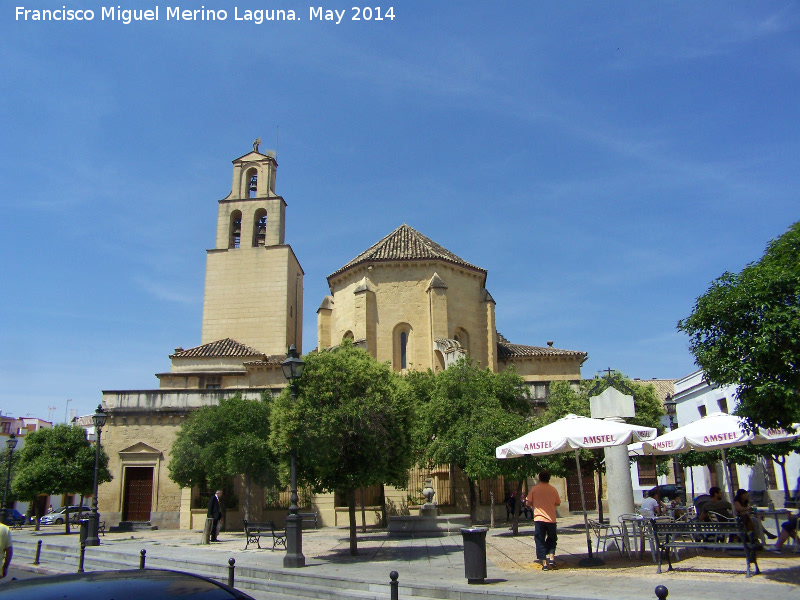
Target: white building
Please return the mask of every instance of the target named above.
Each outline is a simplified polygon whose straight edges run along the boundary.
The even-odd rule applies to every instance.
[[[676,426],[684,426],[709,414],[721,412],[729,413],[733,411],[738,403],[735,386],[717,386],[705,381],[703,370],[699,370],[675,381]],[[780,467],[771,460],[763,460],[761,464],[752,467],[738,465],[732,471],[732,483],[734,490],[741,488],[754,492],[770,489],[773,500],[777,506],[783,506],[784,486]],[[717,486],[725,490],[727,487],[720,462],[714,467],[695,467],[683,469],[687,497],[694,497],[707,492],[710,487]],[[800,455],[795,453],[786,458],[786,470],[790,497],[794,496],[800,486]]]

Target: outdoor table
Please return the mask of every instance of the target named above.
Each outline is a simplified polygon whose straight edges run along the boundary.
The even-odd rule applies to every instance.
[[[786,508],[780,509],[771,509],[755,507],[754,510],[754,514],[760,517],[774,517],[776,529],[776,535],[780,536],[781,530],[780,517],[788,518],[792,515],[792,511]]]
[[[655,544],[649,522],[652,517],[645,517],[641,515],[635,515],[629,514],[620,516],[619,520],[622,527],[623,537],[629,557],[633,548],[634,554],[638,549],[640,561],[644,558],[644,554],[647,540],[649,539],[651,543],[651,551],[654,561],[656,560],[656,553]],[[660,516],[654,518],[659,521],[666,520],[672,520],[668,517]],[[633,540],[633,547],[630,543],[631,537]]]

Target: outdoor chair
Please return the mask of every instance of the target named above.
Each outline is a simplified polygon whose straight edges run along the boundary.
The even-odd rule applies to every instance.
[[[588,523],[596,537],[596,545],[595,552],[599,554],[601,541],[603,545],[602,551],[604,555],[607,552],[608,544],[613,542],[622,557],[626,549],[625,539],[620,526],[616,525],[605,524],[589,518]]]

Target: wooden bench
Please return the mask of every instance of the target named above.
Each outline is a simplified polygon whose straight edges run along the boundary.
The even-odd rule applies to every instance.
[[[243,519],[244,529],[246,540],[245,551],[251,543],[256,543],[258,548],[261,549],[260,544],[260,537],[263,536],[271,535],[273,542],[272,550],[279,546],[286,548],[286,533],[277,530],[272,520],[265,522],[249,522]]]
[[[744,523],[739,518],[729,521],[707,521],[665,522],[651,519],[650,522],[658,550],[658,564],[657,573],[661,574],[661,565],[665,554],[669,564],[669,570],[673,570],[670,554],[671,549],[685,548],[708,549],[714,550],[727,549],[743,550],[745,554],[747,578],[751,576],[751,563],[755,565],[755,574],[759,574],[760,570],[757,563],[756,551],[759,546],[752,538],[752,534],[746,531]]]
[[[315,529],[317,529],[317,522],[318,512],[311,512],[305,513],[297,512],[298,516],[302,518],[301,525],[307,523],[313,523]]]

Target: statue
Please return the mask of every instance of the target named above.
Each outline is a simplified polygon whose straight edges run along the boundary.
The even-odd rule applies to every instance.
[[[253,143],[253,151],[257,152],[259,151],[259,147],[261,143],[261,139],[259,138],[257,138]]]

